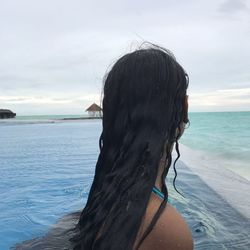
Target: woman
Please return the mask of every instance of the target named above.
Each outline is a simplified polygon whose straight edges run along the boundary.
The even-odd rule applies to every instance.
[[[165,180],[172,161],[171,152],[175,143],[179,158],[178,141],[184,130],[184,126],[188,121],[188,108],[186,92],[188,85],[188,77],[184,70],[169,51],[153,44],[148,47],[139,49],[123,56],[116,62],[104,79],[103,114],[102,122],[103,128],[99,141],[100,152],[96,166],[94,179],[91,187],[86,205],[82,212],[76,228],[76,235],[71,239],[74,249],[95,250],[130,250],[193,249],[193,240],[189,229],[183,218],[168,202],[168,193]]]

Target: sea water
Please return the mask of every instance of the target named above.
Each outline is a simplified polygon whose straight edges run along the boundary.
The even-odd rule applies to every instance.
[[[221,162],[226,167],[237,173],[250,181],[250,112],[205,112],[201,113],[189,113],[190,127],[186,129],[184,134],[180,141],[182,143],[193,149],[200,150]]]
[[[98,141],[102,127],[101,120],[87,120],[65,121],[57,120],[58,117],[23,117],[12,120],[4,120],[0,121],[0,221],[0,249],[4,250],[24,241],[29,241],[26,245],[28,249],[30,239],[46,236],[53,225],[62,217],[81,209],[86,202],[88,194],[93,178],[95,166],[99,152]],[[180,142],[188,147],[188,152],[181,147],[181,158],[177,164],[178,175],[176,185],[185,198],[176,193],[172,186],[173,174],[172,169],[167,180],[170,195],[174,205],[186,219],[194,237],[195,249],[250,249],[250,242],[248,235],[250,228],[249,217],[234,205],[234,201],[227,199],[225,193],[229,194],[233,191],[230,185],[222,194],[210,184],[224,182],[229,183],[233,182],[238,186],[242,184],[249,189],[249,170],[248,166],[249,148],[249,112],[237,112],[233,113],[194,113],[190,114],[191,125],[185,132]],[[196,162],[189,161],[192,157],[198,160],[202,166],[202,159],[206,159],[206,164],[212,164],[211,168],[219,162],[220,172],[227,173],[226,169],[230,169],[230,181],[220,173],[219,178],[203,169],[194,168]],[[245,189],[240,192],[246,197],[240,207],[248,207],[247,198],[250,191]],[[201,158],[195,157],[198,151]],[[214,158],[214,162],[207,160]],[[234,200],[238,204],[236,195]]]

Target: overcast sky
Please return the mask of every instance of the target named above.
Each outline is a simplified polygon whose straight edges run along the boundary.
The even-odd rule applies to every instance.
[[[43,0],[0,0],[0,108],[9,108],[21,115],[46,114],[82,114],[86,108],[94,102],[100,105],[102,79],[108,67],[120,56],[136,48],[144,40],[155,43],[170,49],[189,74],[190,80],[190,85],[188,90],[190,111],[211,111],[250,110],[250,0],[217,0],[203,1],[199,0],[125,1]]]

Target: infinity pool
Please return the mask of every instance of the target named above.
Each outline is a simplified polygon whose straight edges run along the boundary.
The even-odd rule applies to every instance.
[[[64,219],[64,225],[70,226],[79,214],[74,213],[82,208],[86,201],[93,177],[95,164],[99,153],[98,142],[101,131],[101,120],[83,120],[81,121],[67,121],[63,122],[0,124],[0,192],[0,249],[4,250],[16,246],[20,249],[36,249],[39,244],[44,249],[50,249],[50,242],[45,239],[50,239],[53,232],[53,225]],[[172,203],[182,214],[186,219],[192,231],[196,249],[250,249],[250,241],[248,236],[250,231],[250,224],[249,220],[232,207],[228,202],[206,185],[200,177],[187,165],[180,160],[177,165],[178,173],[176,184],[178,189],[186,198],[182,197],[175,192],[171,184],[173,176],[172,171],[167,180]],[[59,245],[65,240],[58,234],[56,241]]]

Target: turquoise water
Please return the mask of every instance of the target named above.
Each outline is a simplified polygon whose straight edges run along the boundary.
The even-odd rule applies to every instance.
[[[190,127],[186,129],[180,141],[182,143],[194,149],[200,150],[216,158],[228,168],[250,180],[250,112],[206,112],[202,113],[189,113]]]
[[[249,166],[250,158],[250,112],[200,112],[195,113],[189,112],[189,118],[191,123],[189,128],[185,130],[180,142],[194,149],[202,151],[214,158],[217,158],[225,167],[230,169],[250,181],[250,164]],[[5,124],[7,122],[11,124],[37,123],[59,122],[60,119],[65,118],[75,118],[86,117],[87,114],[77,115],[51,115],[29,116],[18,116],[14,119],[8,120],[4,120]],[[4,121],[0,121],[0,123]]]
[[[85,204],[94,174],[94,169],[99,152],[98,141],[101,131],[101,120],[54,121],[55,117],[28,117],[6,121],[0,120],[0,201],[0,250],[8,249],[17,243],[46,235],[51,227],[55,223],[63,216],[82,208]],[[250,228],[249,220],[245,218],[234,209],[221,197],[212,190],[194,173],[179,160],[178,169],[177,187],[187,198],[180,197],[169,184],[170,199],[187,221],[191,229],[195,242],[195,249],[250,249],[250,242],[248,235]],[[181,141],[192,148],[215,156],[222,161],[226,162],[228,153],[235,163],[234,168],[242,167],[248,157],[244,150],[249,150],[249,145],[243,150],[242,144],[235,137],[240,126],[242,141],[247,145],[247,139],[250,131],[245,131],[249,120],[249,112],[245,113],[221,114],[194,113],[190,114],[191,126],[185,132]],[[225,147],[215,145],[220,142],[230,140],[229,144],[225,142]],[[173,180],[173,173],[170,172],[169,183]],[[239,161],[237,152],[241,152],[241,158]],[[65,236],[57,238],[58,243]],[[243,122],[236,122],[236,117]],[[228,145],[233,144],[234,150]],[[246,166],[245,171],[250,171]]]

